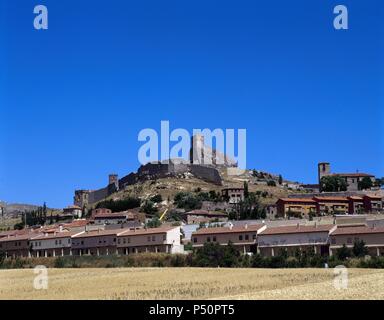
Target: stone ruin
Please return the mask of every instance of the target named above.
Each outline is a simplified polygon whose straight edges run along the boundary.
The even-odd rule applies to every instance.
[[[204,136],[200,135],[194,135],[191,140],[191,146],[189,160],[179,159],[171,159],[160,162],[153,162],[142,165],[138,168],[137,172],[133,172],[118,180],[117,174],[109,174],[109,182],[106,187],[96,190],[75,190],[74,204],[82,207],[87,206],[102,200],[110,195],[131,185],[148,180],[152,180],[169,177],[176,177],[184,174],[189,173],[198,178],[217,185],[222,185],[222,179],[218,170],[221,167],[236,167],[236,162],[222,153],[204,144]]]

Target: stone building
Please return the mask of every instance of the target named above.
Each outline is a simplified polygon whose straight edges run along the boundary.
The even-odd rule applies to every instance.
[[[372,181],[374,184],[375,180],[375,176],[370,174],[357,172],[355,173],[331,173],[330,163],[328,162],[320,162],[322,163],[318,163],[318,180],[320,191],[322,191],[321,188],[321,178],[325,176],[336,176],[341,177],[346,180],[347,186],[347,191],[355,191],[359,190],[359,182],[365,177],[369,177]]]

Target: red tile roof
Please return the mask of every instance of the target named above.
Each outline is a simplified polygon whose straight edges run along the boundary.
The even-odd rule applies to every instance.
[[[165,233],[173,229],[178,228],[174,226],[162,226],[164,227],[154,228],[150,228],[144,229],[144,228],[132,230],[130,229],[125,229],[125,231],[119,233],[118,235],[119,237],[124,236],[142,235],[151,234]]]
[[[373,177],[375,176],[370,174],[364,173],[334,173],[330,175],[335,176],[353,177]]]
[[[78,238],[93,237],[104,236],[115,235],[115,236],[119,233],[120,233],[125,229],[112,229],[110,230],[98,230],[84,231],[73,236],[74,238]]]
[[[192,233],[192,235],[213,234],[231,233],[248,232],[257,231],[263,227],[265,226],[262,224],[255,224],[253,225],[248,225],[247,227],[243,226],[233,226],[232,229],[229,227],[223,227],[203,228],[199,229],[196,231]]]
[[[80,219],[82,220],[73,220],[72,222],[63,224],[62,226],[65,228],[72,228],[79,227],[83,227],[89,223],[89,221],[84,219]]]
[[[280,198],[278,201],[280,200],[285,202],[298,203],[306,203],[317,204],[315,203],[317,202],[310,198]]]
[[[348,226],[342,227],[344,226],[338,226],[336,230],[331,233],[332,237],[334,235],[345,235],[364,234],[384,233],[384,227],[378,227],[358,226]]]
[[[74,235],[80,233],[78,232],[62,231],[64,232],[49,233],[51,234],[43,233],[39,234],[38,236],[33,238],[33,240],[51,239],[60,238],[70,237]]]
[[[197,215],[214,216],[227,216],[227,214],[225,213],[212,211],[202,210],[194,210],[184,213],[184,215]]]
[[[295,225],[291,226],[287,226],[273,227],[267,228],[259,234],[261,235],[265,235],[284,234],[305,233],[322,232],[329,232],[333,227],[334,229],[335,225],[315,225],[317,226],[311,225],[312,226],[304,225]]]
[[[316,201],[323,202],[331,201],[329,202],[333,201],[340,202],[338,201],[342,202],[346,202],[348,201],[347,197],[322,197],[318,196],[320,197],[316,197],[312,198]]]

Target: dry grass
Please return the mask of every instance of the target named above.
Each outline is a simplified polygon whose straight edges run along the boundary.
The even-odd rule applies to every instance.
[[[45,290],[37,290],[33,288],[33,280],[35,276],[32,269],[0,270],[0,299],[210,299],[356,299],[384,299],[384,270],[356,269],[349,269],[349,288],[342,290],[336,290],[333,286],[333,271],[324,269],[225,269],[191,268],[134,268],[90,269],[48,269],[49,275],[49,288]]]

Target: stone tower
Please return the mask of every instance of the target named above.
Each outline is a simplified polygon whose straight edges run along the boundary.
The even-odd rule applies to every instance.
[[[322,162],[318,163],[318,181],[320,190],[321,192],[321,178],[325,176],[330,175],[330,163],[326,162]]]
[[[110,193],[111,193],[115,192],[119,190],[119,184],[118,175],[116,174],[109,174],[108,188]]]
[[[90,190],[75,190],[74,203],[76,205],[82,208],[87,206],[88,205],[89,191]]]
[[[204,136],[200,134],[197,134],[191,137],[190,161],[190,163],[193,164],[203,164],[204,162]]]
[[[118,175],[116,174],[109,174],[109,180],[108,185],[113,184],[117,185],[118,187]]]

